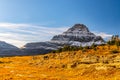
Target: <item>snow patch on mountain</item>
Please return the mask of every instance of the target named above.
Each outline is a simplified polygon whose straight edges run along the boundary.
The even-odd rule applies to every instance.
[[[82,47],[87,46],[91,46],[93,43],[98,45],[103,44],[105,43],[101,36],[97,36],[89,31],[89,29],[83,24],[75,24],[74,26],[70,28],[66,31],[61,34],[57,35],[54,36],[50,41],[46,42],[40,42],[32,43],[28,43],[24,46],[23,51],[26,53],[34,53],[32,54],[37,53],[41,54],[39,53],[45,53],[49,52],[53,50],[55,50],[64,46],[64,45],[75,46],[84,46]]]

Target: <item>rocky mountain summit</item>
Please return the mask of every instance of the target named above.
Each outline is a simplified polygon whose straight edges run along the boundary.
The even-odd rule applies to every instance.
[[[99,45],[99,44],[103,44],[104,42],[104,40],[99,36],[97,36],[90,32],[88,28],[83,24],[76,24],[71,28],[67,30],[67,31],[62,33],[62,34],[54,36],[51,41],[51,42],[56,43],[62,44],[60,43],[65,44],[67,44],[75,46],[81,46],[79,45],[84,46],[89,46],[93,44],[93,43]]]
[[[97,45],[103,44],[105,43],[103,39],[101,38],[103,37],[97,36],[89,31],[89,29],[83,24],[75,24],[74,26],[70,28],[66,31],[61,34],[57,35],[54,36],[51,40],[51,41],[44,42],[28,43],[26,44],[22,50],[24,51],[24,53],[30,54],[34,54],[47,53],[53,50],[55,50],[64,46],[64,45],[75,46],[91,46],[93,43]]]

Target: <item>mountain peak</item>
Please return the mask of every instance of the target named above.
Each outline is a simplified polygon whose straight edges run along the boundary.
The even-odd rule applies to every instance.
[[[15,46],[10,44],[5,42],[6,41],[0,41],[0,49],[19,49]]]
[[[89,29],[85,26],[87,25],[81,24],[75,24],[72,28],[68,29],[68,32],[72,32],[70,31],[75,32],[73,31],[77,32],[75,31],[80,32],[89,32]]]
[[[54,37],[50,40],[52,41],[47,42],[31,43],[29,43],[25,45],[23,50],[25,54],[26,52],[26,54],[29,53],[33,54],[37,53],[35,54],[42,53],[46,53],[53,50],[58,50],[56,49],[61,48],[65,45],[74,46],[84,46],[82,47],[87,46],[91,46],[93,43],[97,45],[104,44],[104,39],[103,41],[102,37],[94,35],[94,33],[90,32],[88,28],[83,24],[76,24],[74,25],[66,31],[61,34],[53,36]]]
[[[70,28],[66,31],[61,34],[54,36],[51,40],[52,42],[56,42],[62,44],[63,43],[64,44],[68,44],[78,46],[82,45],[83,46],[89,46],[93,44],[93,43],[98,44],[103,44],[104,43],[104,39],[103,41],[102,37],[98,36],[97,37],[94,33],[90,32],[86,25],[82,24],[76,24]]]

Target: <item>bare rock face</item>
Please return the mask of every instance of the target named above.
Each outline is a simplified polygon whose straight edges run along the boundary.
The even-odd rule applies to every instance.
[[[75,24],[74,26],[70,28],[66,31],[59,35],[54,36],[51,40],[52,41],[44,42],[28,43],[26,44],[22,50],[24,51],[24,54],[28,55],[32,54],[36,54],[47,53],[53,50],[55,50],[64,46],[64,45],[75,46],[91,46],[93,43],[98,45],[100,44],[104,44],[104,40],[99,36],[97,36],[90,32],[88,28],[83,24]]]
[[[80,33],[85,33],[89,32],[88,28],[83,24],[76,24],[71,28],[69,29],[65,32],[63,33],[70,33],[72,32],[77,33],[75,32]]]
[[[71,28],[67,30],[67,31],[62,33],[62,34],[54,36],[51,41],[51,42],[56,43],[63,44],[67,44],[75,46],[81,46],[79,45],[84,46],[89,46],[93,44],[93,43],[99,45],[99,44],[103,44],[104,42],[104,40],[99,36],[97,36],[90,32],[88,28],[83,24],[76,24]]]

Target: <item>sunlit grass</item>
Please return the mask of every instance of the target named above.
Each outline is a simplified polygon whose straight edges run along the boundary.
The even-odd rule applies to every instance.
[[[67,51],[59,53],[52,53],[44,55],[32,56],[28,56],[18,57],[20,56],[12,57],[8,57],[0,58],[0,80],[120,80],[120,56],[119,52],[114,54],[115,53],[111,53],[112,50],[116,50],[116,46],[110,46],[110,50],[107,45],[104,46],[99,46],[98,45],[97,50],[91,49],[89,49],[84,52],[80,51],[82,50],[76,51]],[[116,51],[120,51],[120,50],[118,50]]]

